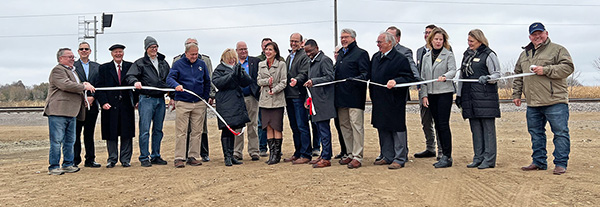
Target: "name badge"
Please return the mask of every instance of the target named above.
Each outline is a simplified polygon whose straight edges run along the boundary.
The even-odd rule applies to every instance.
[[[439,62],[443,61],[439,58],[438,58],[434,61]]]
[[[474,57],[473,62],[479,62],[480,60],[480,58],[475,58]]]

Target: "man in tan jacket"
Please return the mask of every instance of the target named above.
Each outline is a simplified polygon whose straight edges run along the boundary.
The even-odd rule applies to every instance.
[[[532,156],[533,161],[530,165],[520,168],[525,171],[540,170],[547,170],[547,159],[545,127],[547,122],[550,122],[551,129],[554,134],[553,142],[556,148],[553,153],[555,168],[553,173],[559,175],[566,172],[570,149],[570,139],[568,125],[568,117],[569,117],[567,84],[566,79],[574,70],[572,59],[567,49],[560,45],[551,42],[548,37],[548,33],[542,23],[537,22],[530,25],[529,30],[529,38],[532,42],[524,47],[515,67],[515,73],[527,73],[534,72],[536,75],[519,78],[516,78],[513,83],[513,101],[516,106],[521,106],[521,95],[525,94],[527,105],[527,114],[526,112],[528,130],[531,136],[533,153]]]
[[[81,83],[75,72],[74,63],[74,56],[72,52],[69,48],[60,48],[57,53],[57,59],[59,64],[52,69],[49,78],[49,84],[48,95],[43,115],[48,117],[49,133],[50,145],[48,174],[53,175],[61,175],[65,173],[73,173],[79,171],[79,168],[73,166],[74,153],[73,149],[76,135],[76,119],[82,121],[85,119],[85,113],[80,113],[85,111],[84,91],[88,90],[94,93],[95,89],[90,83],[86,82]],[[60,168],[61,149],[64,154],[62,168]]]

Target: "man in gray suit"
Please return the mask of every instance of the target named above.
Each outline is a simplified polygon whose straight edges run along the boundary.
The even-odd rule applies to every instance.
[[[433,122],[433,118],[431,112],[429,108],[423,106],[422,99],[423,97],[419,96],[420,105],[419,103],[420,109],[421,121],[426,140],[426,150],[418,153],[413,154],[415,158],[435,157],[436,155],[435,149],[436,141],[440,137],[436,136],[437,132],[434,132]],[[423,56],[427,53],[429,49],[425,45],[417,50],[417,61],[416,65],[420,75],[422,67],[421,66]],[[432,24],[426,26],[424,33],[424,39],[427,40],[427,38],[433,29],[437,27]],[[442,149],[438,140],[437,144],[438,148],[438,161],[442,154]]]
[[[419,72],[413,59],[413,55],[412,50],[400,44],[401,34],[401,30],[395,26],[391,26],[387,28],[386,32],[390,33],[390,34],[394,35],[395,38],[397,43],[394,47],[398,52],[402,54],[408,59],[410,66],[412,72],[416,80],[420,80],[420,72]],[[408,95],[408,99],[410,99],[410,95]]]
[[[95,94],[87,90],[87,98],[86,103],[87,107],[84,113],[86,113],[84,121],[77,121],[76,126],[76,137],[74,147],[74,165],[77,166],[82,162],[81,153],[81,132],[83,131],[84,142],[86,154],[85,155],[85,161],[84,166],[89,167],[98,168],[102,166],[95,161],[94,133],[99,110],[99,105],[95,98]],[[93,61],[89,61],[89,57],[91,52],[89,43],[85,42],[81,42],[79,45],[78,52],[80,59],[74,62],[74,65],[77,75],[81,82],[88,82],[92,85],[97,85],[98,72],[99,68],[99,64]]]

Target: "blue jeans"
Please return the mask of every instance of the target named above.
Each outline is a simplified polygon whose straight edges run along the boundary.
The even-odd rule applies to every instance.
[[[67,167],[73,165],[74,153],[73,147],[75,142],[76,132],[76,117],[54,116],[48,116],[49,134],[50,147],[49,154],[49,164],[48,171],[60,167],[61,151],[61,145],[62,147],[62,152],[64,156],[62,167]]]
[[[153,159],[160,157],[160,147],[161,141],[163,137],[163,124],[165,116],[165,111],[166,111],[164,98],[157,98],[151,97],[144,95],[140,95],[138,107],[139,119],[139,144],[140,152],[139,161],[149,160],[148,156]],[[148,148],[149,143],[150,131],[149,133],[151,122],[152,124],[152,154],[150,154]]]
[[[315,139],[320,140],[323,147],[323,149],[321,153],[321,158],[327,160],[331,160],[332,154],[331,135],[330,124],[330,120],[324,120],[326,121],[313,122],[313,126],[315,126],[314,130],[316,131],[318,135]]]
[[[528,130],[531,136],[532,148],[533,152],[532,156],[534,164],[543,169],[547,169],[547,156],[545,126],[548,121],[550,124],[551,130],[554,135],[553,141],[555,148],[553,155],[555,157],[554,161],[554,165],[566,168],[568,162],[570,150],[570,139],[568,126],[569,112],[568,105],[563,103],[548,106],[536,107],[527,107],[527,114],[526,112]]]
[[[286,99],[286,106],[290,127],[292,130],[295,149],[294,156],[298,158],[302,157],[310,159],[312,158],[311,140],[308,119],[308,109],[304,108],[304,98],[297,99]]]
[[[265,152],[268,150],[267,145],[267,136],[266,129],[265,131],[262,127],[262,121],[260,108],[259,107],[258,120],[258,127],[259,145],[259,149],[261,152]]]

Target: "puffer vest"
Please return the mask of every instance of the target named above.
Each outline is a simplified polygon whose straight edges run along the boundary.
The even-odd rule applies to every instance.
[[[491,118],[500,117],[499,100],[497,84],[487,84],[483,85],[477,82],[463,82],[461,94],[462,106],[462,115],[464,119],[475,118]],[[481,76],[486,75],[490,75],[486,62],[489,55],[493,51],[483,44],[477,49],[476,53],[472,59],[467,61],[466,65],[464,64],[461,69],[462,77],[466,79],[477,79]],[[469,64],[472,69],[474,74],[467,74],[466,69]],[[463,64],[465,62],[465,58],[470,58],[466,51],[463,57]]]

